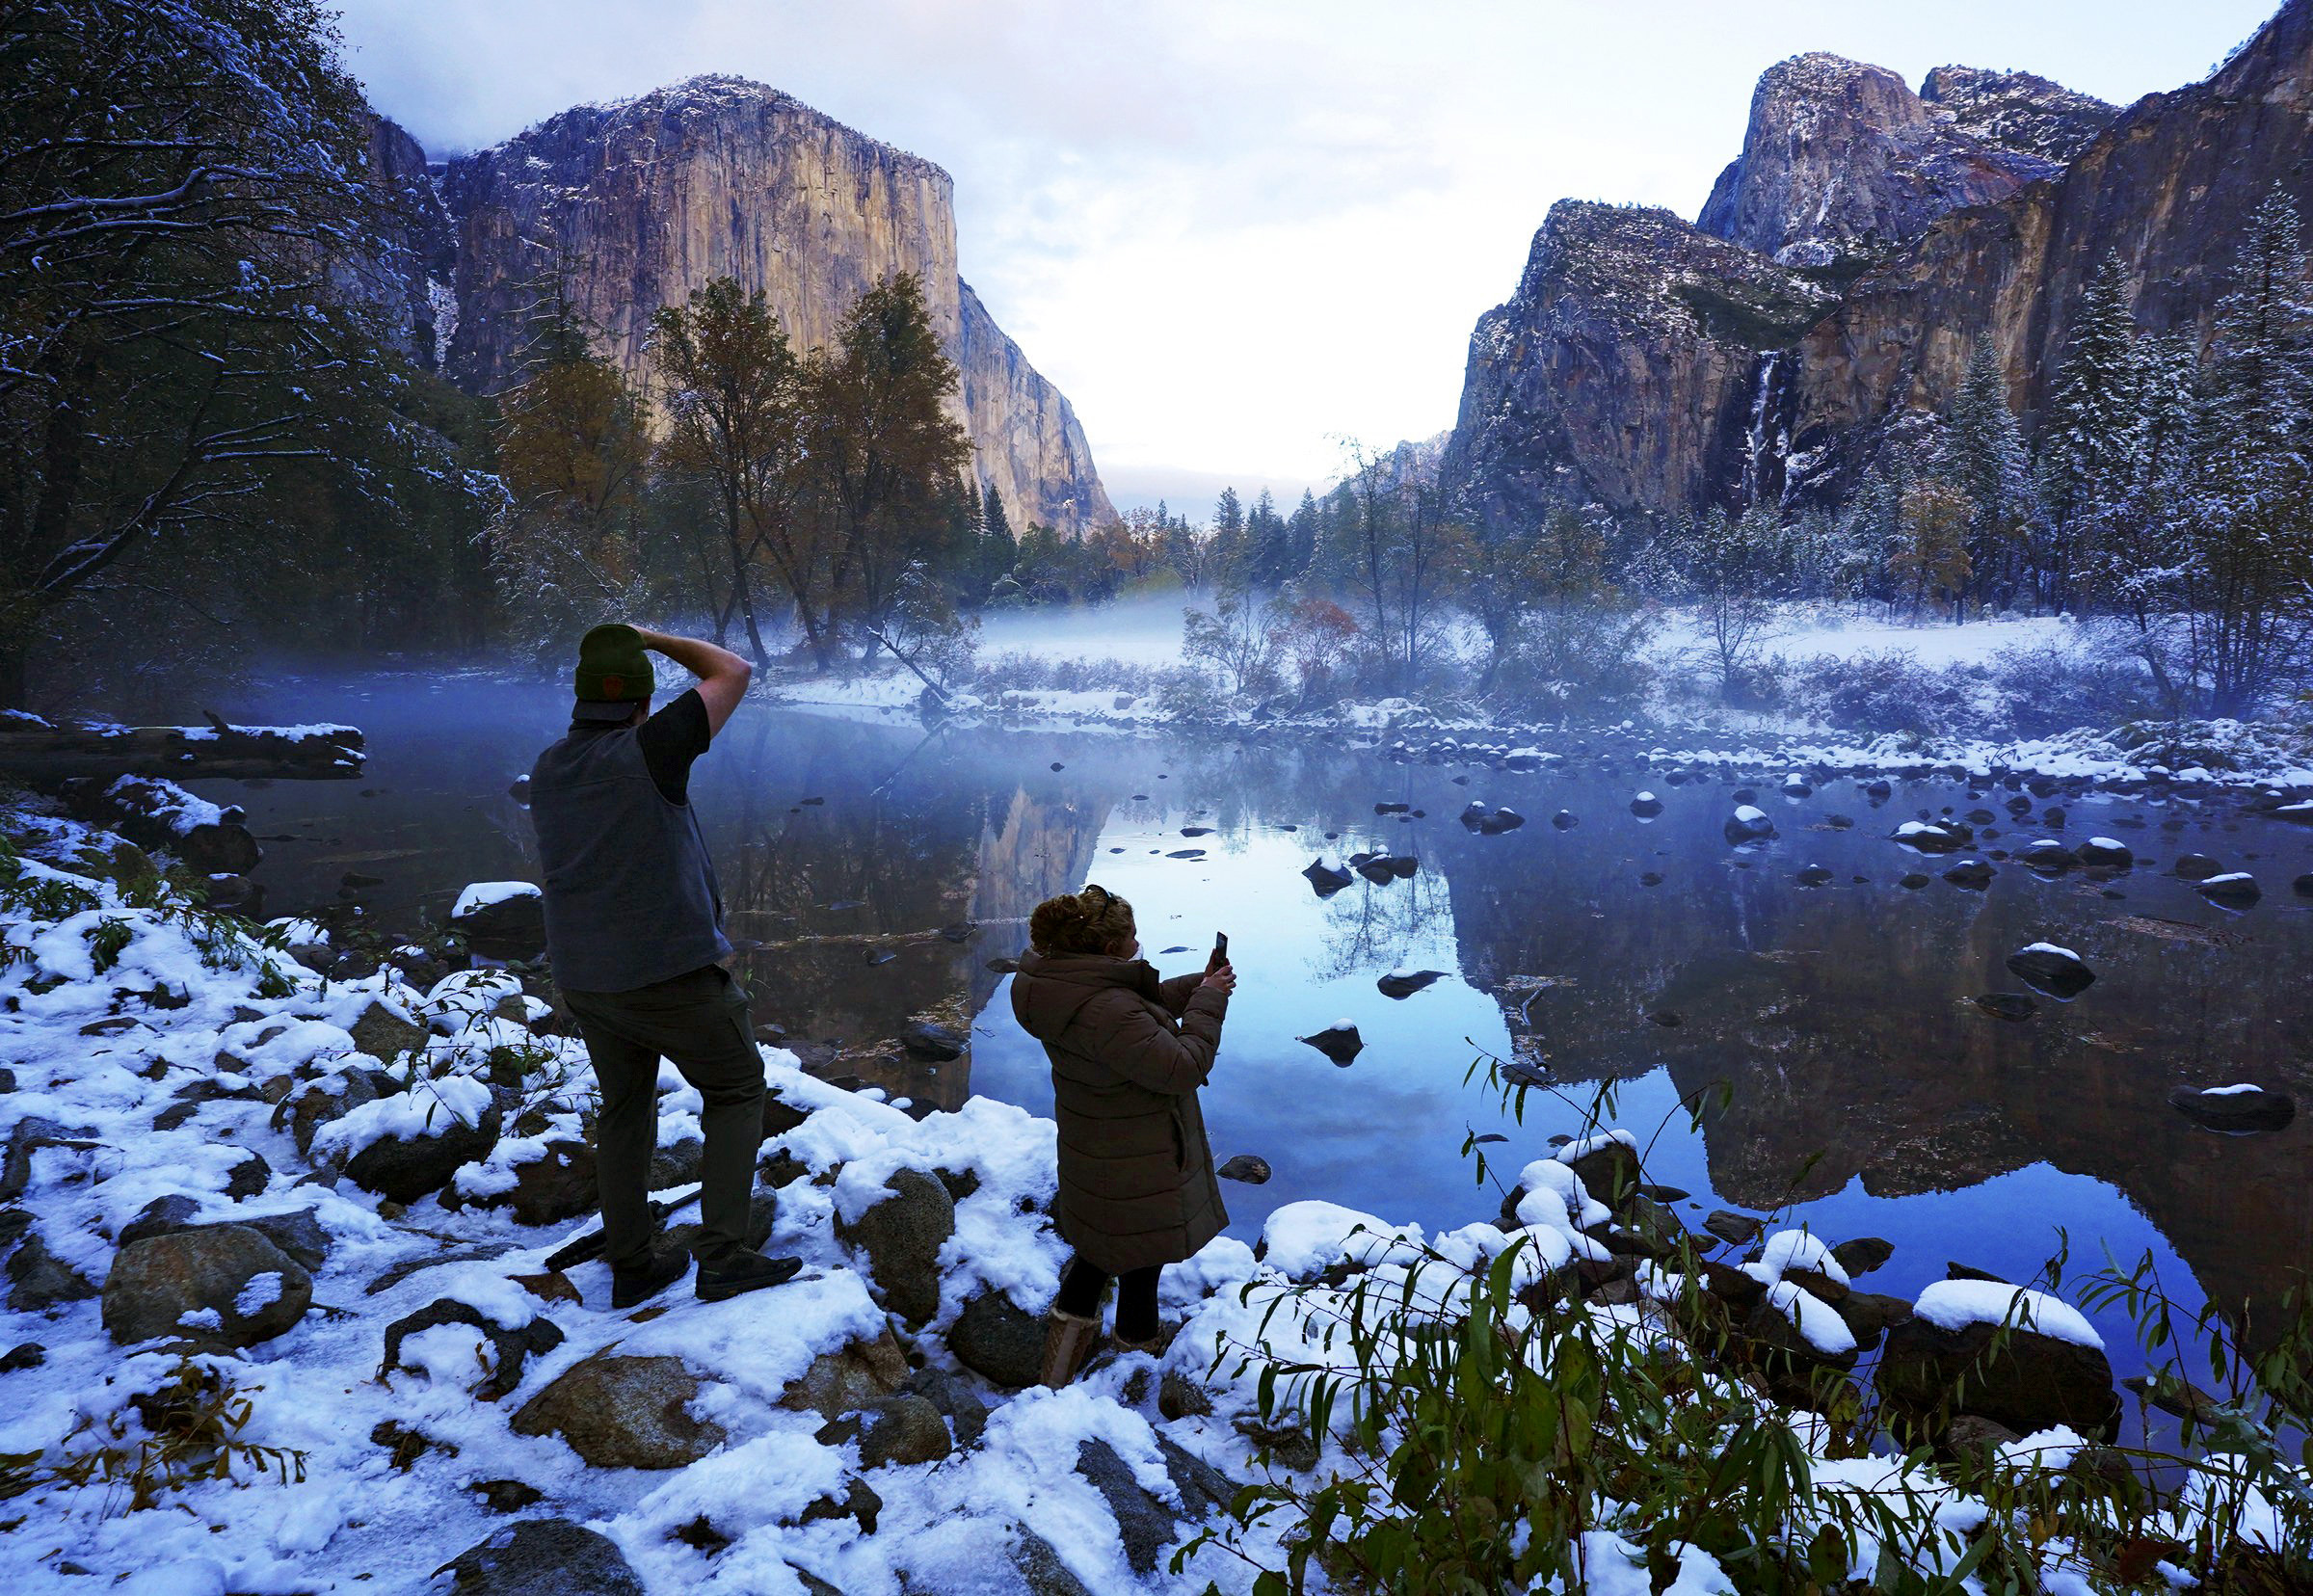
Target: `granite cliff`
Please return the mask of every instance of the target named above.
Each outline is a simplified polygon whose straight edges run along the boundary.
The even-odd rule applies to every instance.
[[[1805,55],[1770,67],[1758,85],[1741,155],[1723,172],[1693,227],[1661,212],[1559,204],[1537,234],[1516,295],[1477,322],[1445,482],[1487,525],[1527,525],[1557,495],[1624,512],[1835,500],[1848,491],[1891,425],[1944,406],[1981,342],[2000,353],[2028,427],[2052,384],[2086,280],[2115,251],[2128,270],[2145,330],[2202,329],[2226,286],[2242,223],[2274,185],[2313,210],[2313,0],[2289,0],[2258,35],[2208,79],[2120,111],[2031,74],[1939,66],[1915,94],[1895,73],[1830,56]]]
[[[609,355],[640,382],[648,379],[647,340],[651,313],[720,276],[761,289],[799,349],[829,344],[848,305],[882,278],[907,271],[919,277],[934,323],[962,378],[954,411],[970,438],[979,483],[994,486],[1016,527],[1035,521],[1078,534],[1114,518],[1068,399],[1035,370],[959,277],[951,177],[938,166],[864,136],[780,92],[743,79],[706,75],[618,103],[566,110],[496,146],[448,162],[439,181],[441,248],[391,245],[388,255],[407,291],[384,296],[402,306],[411,345],[467,389],[493,393],[514,379],[524,318],[557,274],[575,310],[596,328]],[[405,212],[424,212],[407,173],[424,173],[424,157],[408,136],[381,119],[371,165],[381,185],[412,190]]]

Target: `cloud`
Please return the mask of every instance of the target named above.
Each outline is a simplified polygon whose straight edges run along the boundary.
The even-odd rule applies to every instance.
[[[2208,0],[2187,9],[2153,0],[1952,0],[1938,8],[1857,7],[1847,0],[1728,6],[1716,0],[346,0],[348,56],[377,103],[437,152],[486,146],[579,101],[622,98],[702,71],[734,72],[772,84],[861,130],[944,165],[955,178],[961,266],[1005,329],[1074,401],[1103,463],[1297,480],[1331,475],[1338,432],[1389,441],[1451,424],[1471,323],[1510,291],[1546,207],[1563,194],[1663,203],[1691,215],[1741,138],[1752,81],[1768,64],[1804,49],[1828,48],[1919,76],[1945,60],[2022,66],[2121,101],[2188,80],[2263,20],[2271,0]]]

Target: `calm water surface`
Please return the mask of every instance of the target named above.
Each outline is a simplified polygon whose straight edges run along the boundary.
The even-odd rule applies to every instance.
[[[2075,1270],[2150,1253],[2180,1300],[2272,1303],[2313,1265],[2313,1111],[2277,1134],[2227,1138],[2194,1128],[2165,1103],[2172,1087],[2251,1080],[2313,1100],[2313,909],[2289,884],[2313,866],[2313,834],[2219,804],[2084,794],[2011,821],[2006,788],[1906,782],[1877,805],[1845,779],[1796,800],[1755,783],[1781,837],[1739,851],[1722,837],[1734,782],[1673,785],[1622,759],[1537,775],[1396,763],[1377,752],[986,728],[931,734],[903,716],[864,723],[748,706],[692,777],[758,1020],[783,1024],[814,1067],[944,1107],[977,1093],[1050,1112],[1050,1076],[987,962],[1022,950],[1026,914],[1040,898],[1096,879],[1136,904],[1144,949],[1166,975],[1200,967],[1215,931],[1228,931],[1241,980],[1205,1105],[1217,1157],[1257,1152],[1275,1168],[1266,1186],[1227,1185],[1234,1233],[1251,1239],[1275,1205],[1312,1196],[1444,1229],[1495,1213],[1459,1149],[1470,1131],[1507,1135],[1492,1152],[1514,1171],[1613,1082],[1618,1122],[1658,1137],[1649,1173],[1692,1194],[1681,1211],[1784,1207],[1827,1238],[1881,1235],[1898,1250],[1864,1286],[1908,1296],[1956,1261],[2022,1281],[2069,1236]],[[250,809],[271,914],[355,905],[388,928],[439,918],[466,880],[536,877],[525,812],[507,790],[565,718],[560,693],[495,682],[374,678],[280,685],[231,707],[236,719],[344,719],[367,729],[367,779],[210,789]],[[2133,872],[2044,878],[2005,863],[1987,891],[1961,891],[1888,836],[1901,820],[1946,809],[1994,811],[1982,849],[2109,833],[2137,850]],[[2099,979],[2070,1004],[2040,997],[2029,1022],[1995,1020],[1970,999],[2023,989],[2004,960],[2039,939],[2079,950]],[[974,1019],[969,1058],[927,1069],[890,1044],[906,1017],[963,995]],[[1319,897],[1299,873],[1316,852],[1415,855],[1413,877]],[[2190,849],[2258,875],[2266,897],[2244,915],[2210,906],[2166,868]],[[1524,1060],[1565,1094],[1529,1093],[1522,1127],[1469,1067],[1480,1055]],[[1296,1039],[1344,1017],[1360,1026],[1366,1051],[1341,1069]],[[1521,810],[1525,828],[1485,838],[1455,819],[1474,796]],[[1445,972],[1409,998],[1383,997],[1375,978],[1398,967]],[[1677,1104],[1722,1082],[1730,1097],[1698,1134]],[[2100,1324],[2121,1372],[2140,1367],[2124,1320]],[[1640,787],[1664,801],[1651,821],[1628,808]],[[346,870],[384,877],[384,886],[342,892]],[[1406,803],[1425,816],[1376,815],[1376,803]]]

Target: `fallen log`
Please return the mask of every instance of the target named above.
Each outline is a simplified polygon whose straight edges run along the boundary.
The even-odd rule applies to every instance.
[[[223,779],[353,779],[362,774],[364,734],[357,728],[339,725],[278,727],[232,726],[213,718],[208,727],[65,727],[21,714],[0,717],[0,775],[30,785],[50,786],[72,778],[139,775],[179,780]]]

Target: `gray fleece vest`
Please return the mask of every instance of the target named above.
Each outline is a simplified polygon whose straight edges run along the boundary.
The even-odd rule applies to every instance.
[[[540,849],[546,941],[555,979],[566,990],[604,993],[627,991],[688,972],[730,956],[713,867],[692,806],[669,803],[651,777],[633,727],[570,733],[540,755],[532,773],[529,804]]]

